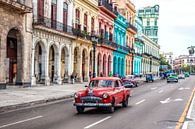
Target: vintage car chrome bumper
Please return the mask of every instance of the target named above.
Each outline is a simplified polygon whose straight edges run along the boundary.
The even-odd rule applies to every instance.
[[[89,107],[109,107],[113,105],[110,103],[74,103],[74,106]]]

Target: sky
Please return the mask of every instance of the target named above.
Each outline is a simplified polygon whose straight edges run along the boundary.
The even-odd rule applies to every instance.
[[[178,55],[188,54],[188,49],[187,49],[190,45],[195,46],[195,0],[131,0],[135,5],[137,10],[138,9],[142,7],[151,6],[152,6],[156,4],[160,4],[159,24],[159,43],[161,47],[160,51],[165,52],[173,52],[174,56],[180,56]]]

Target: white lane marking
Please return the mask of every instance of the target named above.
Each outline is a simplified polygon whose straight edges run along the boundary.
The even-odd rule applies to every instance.
[[[94,123],[85,127],[84,128],[84,129],[88,129],[106,120],[111,118],[111,116],[109,116],[105,118]]]
[[[177,99],[175,99],[174,102],[183,101],[183,99],[179,98]]]
[[[168,103],[171,101],[170,98],[168,98],[163,101],[159,101],[163,104]]]
[[[140,101],[135,104],[138,105],[144,102],[145,101],[147,100],[144,99]]]
[[[150,89],[153,90],[157,89],[157,87],[153,87],[153,88]]]
[[[183,88],[185,87],[181,87],[177,90],[189,90],[190,88],[189,87]]]
[[[187,114],[186,118],[190,118],[191,116],[191,115],[193,108],[195,97],[194,97],[191,104]],[[188,127],[189,121],[185,121],[182,127],[182,129],[187,129]]]
[[[38,119],[44,117],[42,116],[37,116],[35,117],[34,117],[27,119],[19,121],[13,123],[7,124],[0,126],[0,129],[3,128],[14,125],[22,123],[33,120]]]
[[[161,90],[157,93],[161,93],[165,91],[164,90]]]

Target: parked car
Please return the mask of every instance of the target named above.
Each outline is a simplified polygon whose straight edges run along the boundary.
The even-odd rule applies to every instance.
[[[146,74],[146,82],[153,82],[154,80],[154,75],[152,74]]]
[[[137,87],[137,85],[135,85],[135,84],[131,82],[131,80],[126,79],[122,79],[123,86],[126,88],[130,88]]]
[[[125,79],[122,80],[128,80],[132,83],[134,83],[132,84],[136,87],[138,87],[139,83],[136,79],[135,81],[135,76],[133,75],[127,75],[126,74]]]
[[[185,79],[185,75],[183,74],[179,74],[178,77],[178,79]]]
[[[117,77],[97,77],[92,79],[91,80],[88,86],[86,86],[86,88],[87,89],[76,92],[74,96],[75,100],[74,106],[76,106],[76,109],[78,113],[83,113],[85,108],[92,107],[102,107],[107,109],[110,113],[114,112],[114,107],[119,104],[122,104],[123,107],[127,107],[128,105],[128,101],[131,94],[130,92],[131,92],[130,88],[125,88],[122,84],[121,79]]]
[[[178,78],[177,74],[173,73],[172,74],[171,73],[167,79],[167,83],[172,82],[176,82],[177,83],[178,82]]]

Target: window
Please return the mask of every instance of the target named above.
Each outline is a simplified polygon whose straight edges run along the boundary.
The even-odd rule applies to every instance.
[[[76,29],[81,29],[80,26],[80,10],[78,9],[76,9],[76,14],[75,25]]]
[[[65,1],[63,7],[63,21],[64,25],[67,25],[67,21],[68,13],[68,5]]]
[[[151,21],[147,20],[147,26],[150,26],[150,22]]]
[[[94,25],[95,23],[94,18],[91,18],[91,31],[93,34],[94,30]]]
[[[43,17],[44,15],[44,0],[38,0],[38,17]]]
[[[52,28],[56,28],[56,23],[57,19],[56,21],[57,17],[57,0],[52,0],[51,9],[51,26]]]
[[[87,32],[87,27],[88,17],[86,13],[84,15],[84,31]]]
[[[157,26],[157,20],[155,20],[155,26]]]

